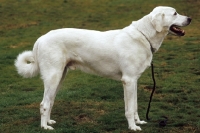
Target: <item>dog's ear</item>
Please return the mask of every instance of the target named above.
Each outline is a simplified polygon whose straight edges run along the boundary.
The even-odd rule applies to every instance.
[[[153,26],[156,30],[157,32],[161,32],[163,28],[163,22],[164,14],[162,13],[158,13],[154,15],[152,15],[151,22]]]

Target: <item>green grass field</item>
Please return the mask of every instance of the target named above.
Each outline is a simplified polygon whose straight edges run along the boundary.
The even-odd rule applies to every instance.
[[[151,119],[147,124],[141,126],[143,133],[200,133],[200,28],[200,1],[196,0],[150,0],[146,1],[138,0],[57,0],[56,2],[53,0],[0,0],[0,82],[0,133],[45,133],[49,132],[54,133],[98,133],[102,132],[113,133],[123,133],[134,132],[128,130],[128,126],[124,113],[123,91],[121,82],[86,74],[79,71],[70,71],[67,76],[63,85],[56,98],[52,113],[52,118],[58,122],[54,125],[55,131],[46,131],[40,128],[40,118],[39,105],[43,96],[43,84],[39,76],[31,79],[24,79],[17,74],[14,65],[14,61],[19,53],[25,50],[31,50],[36,39],[50,30],[66,27],[70,27],[92,29],[104,31],[105,30],[122,28],[129,25],[132,21],[140,18],[152,11],[153,8],[160,5],[171,6],[177,9],[178,13],[190,16],[193,18],[192,24],[184,28],[187,34],[183,37],[177,37],[170,35],[166,38],[158,52],[154,55],[155,75],[157,86],[153,99],[149,115]],[[139,80],[138,87],[138,93],[139,115],[144,120],[151,90],[153,85],[151,77],[151,70],[147,69],[143,74]],[[162,119],[161,116],[165,116],[169,119],[166,127],[159,127],[158,122]]]

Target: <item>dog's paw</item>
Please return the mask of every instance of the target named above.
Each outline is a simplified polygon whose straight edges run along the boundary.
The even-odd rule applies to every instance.
[[[50,126],[46,125],[48,126],[42,126],[43,129],[48,130],[54,130],[54,128]]]
[[[47,123],[51,125],[56,123],[57,122],[53,120],[49,120]]]
[[[144,121],[136,121],[137,124],[146,124],[148,122]]]
[[[129,129],[132,130],[137,131],[141,131],[142,130],[139,126],[133,125],[135,126],[129,126]]]

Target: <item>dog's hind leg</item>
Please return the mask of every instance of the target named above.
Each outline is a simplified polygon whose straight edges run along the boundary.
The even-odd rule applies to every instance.
[[[63,81],[67,73],[67,68],[66,66],[63,72],[62,77],[56,90],[56,92],[54,96],[54,98],[55,100],[55,97],[60,88]],[[52,104],[50,104],[50,109],[48,114],[47,123],[50,124],[54,124],[57,122],[55,121],[50,119],[51,113],[52,108],[54,104],[54,100],[52,102]]]
[[[46,76],[45,77],[43,76],[44,85],[45,91],[44,89],[44,94],[43,99],[40,105],[41,121],[41,127],[45,129],[53,130],[53,127],[47,125],[47,123],[52,124],[56,123],[55,122],[54,120],[50,120],[50,116],[51,110],[53,106],[55,97],[58,90],[60,86],[60,84],[64,78],[65,75],[67,70],[66,69],[64,70],[57,68],[49,68],[48,67],[48,72],[47,71],[47,70],[43,70]],[[48,74],[47,76],[47,72]]]

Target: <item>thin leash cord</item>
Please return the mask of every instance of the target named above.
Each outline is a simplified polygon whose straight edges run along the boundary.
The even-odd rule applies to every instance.
[[[146,114],[146,119],[149,120],[150,120],[148,116],[150,108],[150,105],[152,100],[153,94],[155,90],[156,86],[156,83],[154,75],[154,69],[153,60],[151,64],[151,69],[153,82],[154,83],[152,93],[151,93],[149,102]]]

